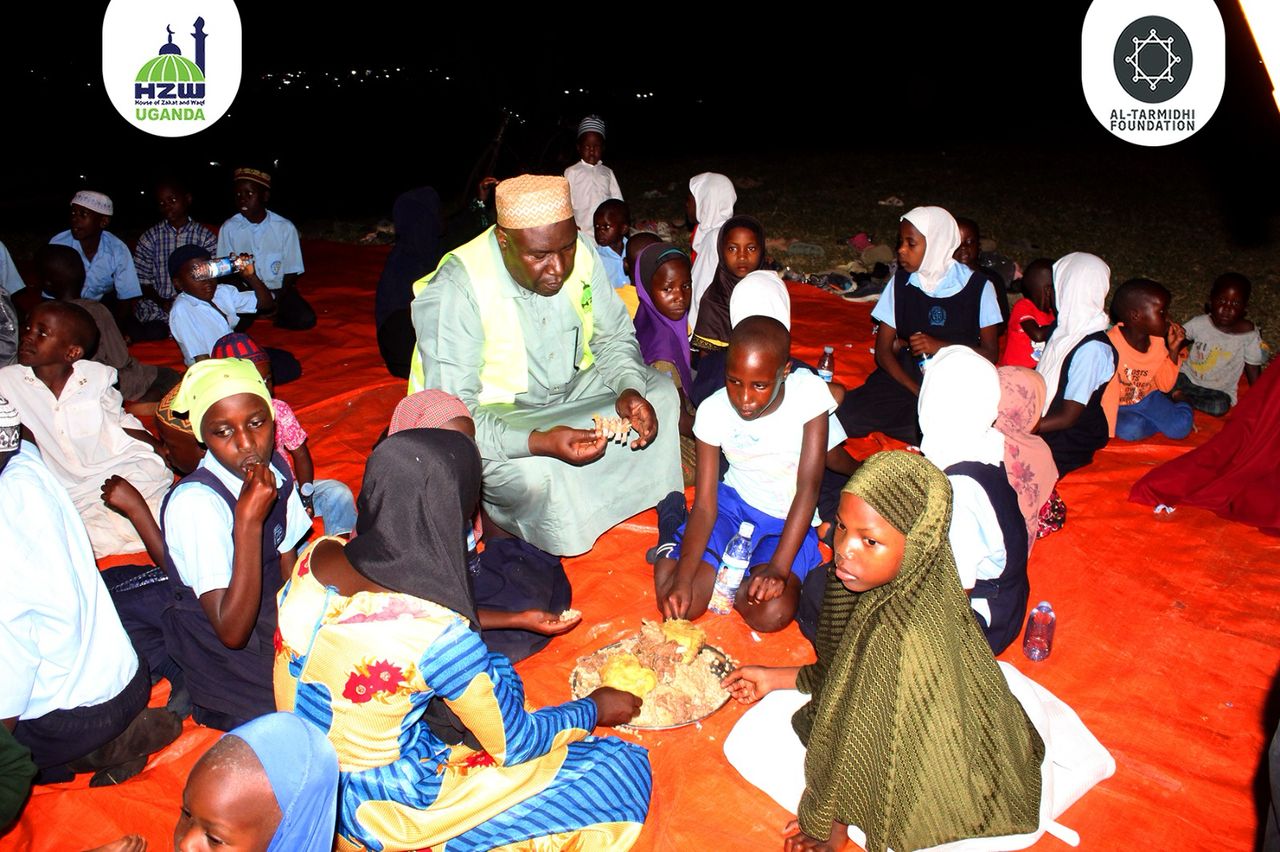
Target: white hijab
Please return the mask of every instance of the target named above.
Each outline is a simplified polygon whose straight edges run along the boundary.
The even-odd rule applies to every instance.
[[[952,215],[942,207],[924,206],[914,208],[903,216],[902,220],[908,221],[925,237],[925,251],[922,265],[915,274],[922,290],[931,296],[951,265],[957,262],[952,257],[961,241],[958,225]]]
[[[974,461],[997,466],[1003,462],[1005,438],[993,425],[998,413],[1001,391],[998,372],[992,363],[967,346],[954,345],[943,348],[930,361],[922,383],[918,403],[918,415],[922,434],[921,451],[939,470],[961,461]]]
[[[791,308],[789,294],[785,285],[776,272],[765,270],[756,270],[746,275],[739,281],[730,297],[729,310],[731,326],[735,327],[745,318],[758,315],[770,317],[780,321],[789,331],[791,327]]]
[[[698,221],[697,232],[691,247],[697,256],[692,268],[692,302],[688,317],[690,333],[696,327],[699,304],[703,295],[714,279],[719,262],[718,239],[721,226],[734,215],[734,208],[737,198],[732,182],[722,174],[707,172],[694,176],[689,183],[689,189],[695,200],[695,208]]]
[[[1059,388],[1062,367],[1067,357],[1083,338],[1108,328],[1109,322],[1104,306],[1110,283],[1110,270],[1106,263],[1092,254],[1076,252],[1064,256],[1053,265],[1053,275],[1057,312],[1057,327],[1047,343],[1036,369],[1045,380],[1047,391],[1042,414],[1047,414]]]

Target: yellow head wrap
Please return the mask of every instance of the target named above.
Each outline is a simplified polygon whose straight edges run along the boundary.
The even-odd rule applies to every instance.
[[[195,438],[203,443],[202,432],[202,420],[209,408],[225,398],[243,393],[249,393],[258,396],[268,403],[268,410],[274,412],[270,407],[271,397],[257,368],[252,362],[242,359],[229,358],[225,359],[207,359],[196,363],[187,369],[179,389],[170,406],[174,412],[188,411],[192,433]]]

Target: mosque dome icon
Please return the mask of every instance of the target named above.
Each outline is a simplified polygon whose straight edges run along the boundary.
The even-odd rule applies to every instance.
[[[173,30],[167,26],[168,41],[160,47],[157,56],[143,65],[135,78],[135,82],[205,82],[204,72],[198,64],[182,56],[180,48],[173,43]]]

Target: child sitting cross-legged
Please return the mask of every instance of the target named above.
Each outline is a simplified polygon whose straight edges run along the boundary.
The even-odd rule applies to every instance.
[[[1251,386],[1258,380],[1265,359],[1258,330],[1245,316],[1251,291],[1250,279],[1237,273],[1226,273],[1216,279],[1211,290],[1206,312],[1188,321],[1185,326],[1190,355],[1182,364],[1172,397],[1190,404],[1196,409],[1214,416],[1224,416],[1236,403],[1238,386],[1242,373]]]
[[[312,523],[298,496],[288,464],[274,451],[274,425],[270,394],[253,363],[240,359],[209,359],[189,367],[172,408],[188,412],[193,436],[209,450],[197,467],[170,492],[161,510],[162,526],[167,553],[166,567],[174,597],[164,614],[166,645],[185,673],[196,722],[225,731],[275,709],[272,679],[277,593],[294,565],[296,544],[308,533]]]
[[[1167,394],[1174,388],[1183,356],[1182,350],[1185,334],[1181,326],[1168,320],[1169,291],[1158,283],[1145,279],[1131,279],[1118,288],[1111,304],[1111,319],[1117,324],[1107,333],[1118,354],[1117,369],[1103,396],[1102,403],[1113,436],[1136,442],[1160,433],[1177,441],[1190,435],[1193,424],[1192,407],[1184,402],[1173,402]]]
[[[129,519],[109,509],[101,499],[101,487],[115,474],[134,484],[154,514],[171,479],[149,433],[136,418],[124,411],[114,368],[88,360],[97,347],[99,335],[92,316],[77,304],[55,301],[38,304],[29,314],[23,328],[18,351],[18,364],[0,369],[0,394],[10,400],[17,408],[55,478],[66,488],[88,531],[96,557],[142,551],[143,545]]]
[[[315,478],[313,461],[308,444],[308,436],[289,404],[275,395],[272,368],[268,354],[246,334],[234,333],[217,340],[212,350],[212,358],[242,358],[254,364],[272,396],[275,424],[275,451],[288,460],[293,470],[302,502],[312,516],[322,516],[326,534],[348,536],[354,528],[356,519],[355,502],[351,490],[339,480]]]
[[[803,577],[822,560],[814,527],[818,491],[828,447],[828,416],[836,406],[826,383],[812,373],[790,371],[790,334],[782,323],[770,317],[751,316],[736,324],[730,336],[724,388],[699,405],[693,429],[697,440],[697,487],[689,521],[678,530],[676,548],[655,564],[655,588],[659,607],[667,618],[695,618],[704,613],[710,600],[720,556],[744,520],[753,524],[751,570],[738,589],[734,606],[752,628],[765,633],[781,630],[794,618]],[[717,482],[721,448],[730,466],[723,482]]]

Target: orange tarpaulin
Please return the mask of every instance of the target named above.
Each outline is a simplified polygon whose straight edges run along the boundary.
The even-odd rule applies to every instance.
[[[1270,732],[1263,730],[1263,709],[1279,659],[1280,540],[1192,508],[1161,516],[1126,500],[1131,484],[1146,470],[1216,432],[1218,423],[1197,414],[1198,432],[1181,445],[1159,440],[1130,445],[1115,442],[1059,488],[1070,510],[1064,530],[1037,543],[1030,567],[1033,600],[1050,599],[1059,617],[1055,648],[1047,662],[1032,664],[1014,646],[1002,656],[1068,702],[1116,759],[1117,772],[1061,817],[1088,849],[1250,847],[1256,824],[1251,784]],[[372,295],[386,249],[309,242],[303,288],[321,317],[311,332],[281,332],[262,320],[249,331],[259,342],[293,350],[305,366],[304,379],[278,389],[308,429],[318,476],[338,478],[358,490],[367,453],[403,392],[404,383],[387,375],[378,356],[372,321]],[[741,780],[723,757],[721,744],[742,709],[732,704],[695,728],[626,736],[648,747],[655,775],[650,815],[638,849],[777,848],[788,814]],[[186,772],[219,734],[188,723],[179,741],[154,758],[142,775],[118,787],[88,790],[86,780],[36,789],[20,822],[0,842],[0,849],[83,850],[132,831],[146,835],[153,849],[169,848]],[[584,624],[517,668],[535,705],[568,700],[568,676],[577,657],[638,628],[641,619],[657,617],[644,550],[654,543],[656,516],[650,511],[624,522],[604,536],[589,554],[565,562]],[[792,286],[795,355],[814,364],[824,344],[836,345],[837,377],[853,387],[871,370],[869,311],[809,287]],[[755,637],[737,617],[705,616],[702,621],[710,640],[744,663],[795,664],[811,660],[810,648],[794,626],[778,635]],[[137,346],[141,359],[179,365],[176,346],[171,341]],[[860,458],[881,445],[866,439],[849,443]],[[1049,837],[1038,848],[1061,846]]]

